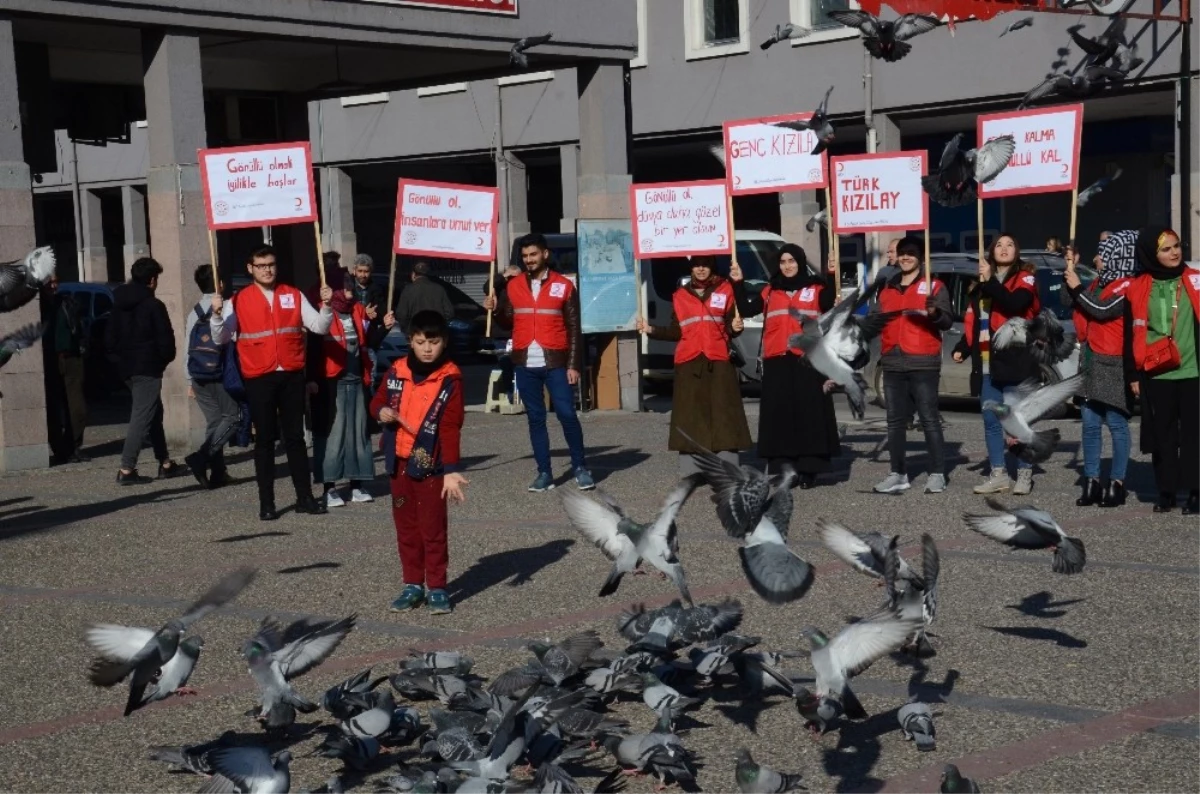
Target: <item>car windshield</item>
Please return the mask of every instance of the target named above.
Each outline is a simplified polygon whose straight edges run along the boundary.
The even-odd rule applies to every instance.
[[[1061,321],[1071,320],[1073,306],[1063,278],[1064,270],[1060,269],[1039,268],[1036,272],[1040,300],[1043,307],[1051,312]],[[1098,275],[1097,271],[1082,265],[1078,265],[1076,271],[1084,287],[1088,288]]]

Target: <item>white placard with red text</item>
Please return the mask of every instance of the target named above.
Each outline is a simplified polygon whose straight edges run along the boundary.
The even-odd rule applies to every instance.
[[[837,234],[925,229],[928,217],[928,201],[920,180],[926,173],[926,151],[903,151],[883,153],[854,155],[830,158],[833,228]]]
[[[723,179],[690,182],[645,184],[635,184],[630,187],[630,203],[634,229],[635,258],[640,259],[706,254],[730,254],[730,250],[727,185]]]
[[[818,141],[815,134],[809,130],[801,131],[775,126],[771,122],[806,120],[812,117],[811,112],[740,121],[726,121],[724,125],[724,138],[727,177],[731,191],[735,195],[822,188],[826,185],[827,152],[811,155]]]
[[[977,140],[985,142],[1005,134],[1013,135],[1016,147],[1007,168],[989,183],[980,185],[979,194],[986,198],[1074,190],[1078,185],[1078,173],[1083,107],[1079,104],[979,116],[977,120]]]
[[[485,261],[493,261],[495,254],[499,193],[498,188],[401,179],[398,188],[394,249],[397,253]]]
[[[217,230],[302,222],[315,222],[317,217],[310,146],[308,142],[287,143],[198,150],[198,159],[209,230]]]

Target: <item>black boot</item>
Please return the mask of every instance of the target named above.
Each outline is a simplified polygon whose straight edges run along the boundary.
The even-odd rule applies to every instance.
[[[1105,490],[1104,497],[1099,506],[1107,508],[1122,506],[1126,503],[1127,495],[1127,491],[1123,483],[1114,481]]]
[[[1200,491],[1193,490],[1190,493],[1186,503],[1182,511],[1183,514],[1188,515],[1194,515],[1200,512]]]
[[[1168,492],[1161,492],[1158,501],[1153,508],[1153,512],[1158,513],[1165,513],[1173,510],[1176,502],[1175,494]]]
[[[1084,483],[1081,496],[1076,501],[1076,506],[1091,506],[1101,503],[1104,495],[1099,481],[1092,478],[1087,478]]]

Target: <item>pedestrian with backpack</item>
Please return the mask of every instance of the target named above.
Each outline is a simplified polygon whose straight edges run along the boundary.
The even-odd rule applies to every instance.
[[[213,339],[211,326],[213,293],[219,290],[224,284],[214,286],[213,266],[201,265],[195,269],[194,280],[202,295],[189,314],[186,326],[188,343],[187,371],[190,382],[190,392],[205,418],[205,437],[199,448],[184,459],[199,484],[208,489],[215,489],[229,482],[224,456],[224,448],[238,429],[241,418],[241,407],[226,389],[227,368],[237,369],[236,360],[231,356],[228,344],[217,344]],[[228,319],[233,303],[226,303],[222,308],[222,319]]]

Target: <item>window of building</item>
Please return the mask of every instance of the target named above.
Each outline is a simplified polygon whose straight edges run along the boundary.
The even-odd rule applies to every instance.
[[[468,91],[468,84],[464,82],[459,82],[432,86],[421,87],[417,89],[417,96],[421,98],[463,92]]]
[[[687,43],[686,57],[691,60],[749,52],[748,39],[749,20],[748,15],[748,0],[685,0],[685,31]]]
[[[647,51],[648,39],[648,25],[647,0],[637,0],[638,55],[630,61],[630,68],[636,68],[648,66],[648,55]]]
[[[790,0],[791,21],[795,24],[813,30],[809,36],[792,40],[793,47],[830,40],[858,36],[858,31],[840,24],[829,17],[828,12],[836,10],[856,10],[861,6],[853,0]]]

